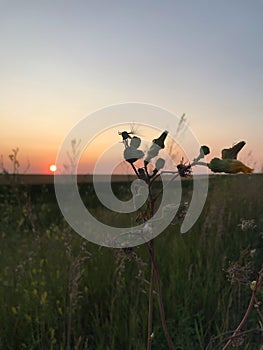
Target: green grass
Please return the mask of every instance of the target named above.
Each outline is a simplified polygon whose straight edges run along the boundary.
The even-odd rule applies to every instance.
[[[1,216],[0,221],[0,349],[40,349],[141,350],[146,349],[149,275],[150,271],[150,261],[146,247],[142,246],[129,250],[102,248],[86,241],[71,230],[61,215],[56,203],[53,186],[49,185],[20,186],[16,187],[2,185],[0,189]],[[240,321],[246,309],[251,293],[248,283],[243,282],[238,274],[235,284],[229,282],[226,271],[233,262],[238,262],[240,266],[251,266],[251,280],[256,279],[256,273],[263,261],[263,214],[263,175],[239,176],[217,176],[210,179],[208,197],[202,214],[192,229],[184,235],[179,234],[180,219],[176,219],[156,240],[156,252],[162,280],[163,295],[168,326],[178,350],[199,349],[204,350],[212,337],[234,329]],[[128,216],[109,215],[98,203],[91,185],[82,184],[79,189],[85,203],[95,215],[113,223],[129,220]],[[160,321],[157,297],[154,301],[154,332],[153,349],[160,350],[167,348]],[[263,342],[261,334],[253,332],[244,338],[242,349],[257,349]],[[129,196],[129,185],[116,183],[113,190],[123,199]],[[246,329],[259,327],[259,315],[254,309],[245,325]],[[255,221],[257,227],[244,230],[239,226],[242,218]],[[184,184],[184,199],[189,200],[191,193],[191,182],[187,180]],[[252,258],[249,254],[251,249],[257,249]],[[215,349],[221,338],[209,348]]]

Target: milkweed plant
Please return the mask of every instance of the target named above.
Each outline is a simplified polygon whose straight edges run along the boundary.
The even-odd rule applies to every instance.
[[[163,172],[173,174],[169,180],[172,181],[177,177],[185,178],[192,176],[192,168],[197,165],[201,165],[207,167],[213,173],[218,173],[235,174],[241,172],[245,174],[251,174],[253,170],[236,158],[238,154],[245,144],[243,140],[232,147],[222,150],[221,154],[221,158],[216,157],[212,159],[207,163],[200,160],[210,153],[209,147],[205,145],[201,146],[197,157],[190,162],[184,162],[182,158],[175,171],[164,170],[166,161],[165,159],[159,156],[160,151],[164,149],[166,140],[169,132],[165,129],[160,136],[153,140],[149,148],[146,152],[140,149],[141,143],[141,138],[137,136],[132,132],[123,131],[119,132],[124,146],[123,156],[125,160],[132,168],[135,176],[139,179],[144,181],[148,188],[148,197],[144,206],[138,210],[137,222],[147,225],[147,221],[153,217],[157,200],[161,195],[162,191],[155,193],[153,190],[153,184]],[[153,304],[154,288],[156,284],[160,316],[165,337],[170,350],[175,350],[174,341],[171,336],[168,329],[165,315],[164,304],[162,295],[161,278],[155,253],[154,238],[146,243],[151,260],[151,272],[149,288],[148,307],[148,319],[147,350],[151,350],[154,338],[153,323]],[[258,279],[253,288],[253,295],[255,294],[259,281]],[[224,349],[225,349],[232,343],[230,338]],[[233,332],[233,339],[237,333]]]

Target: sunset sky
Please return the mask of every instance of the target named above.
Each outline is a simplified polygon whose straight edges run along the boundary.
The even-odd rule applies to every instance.
[[[29,173],[50,173],[49,166],[54,163],[59,146],[67,134],[78,121],[97,110],[111,105],[128,102],[139,102],[157,105],[179,116],[185,113],[190,127],[202,144],[208,144],[212,151],[209,159],[220,154],[221,149],[244,139],[247,143],[239,158],[260,172],[263,166],[263,0],[171,0],[167,1],[145,0],[98,0],[94,1],[84,0],[0,0],[0,114],[1,126],[0,153],[3,157],[5,167],[11,169],[8,156],[13,148],[18,147],[22,173],[29,159],[30,164]],[[88,172],[92,168],[96,153],[104,151],[103,137],[96,142],[94,157],[82,168]],[[111,136],[113,144],[121,141],[115,131]]]

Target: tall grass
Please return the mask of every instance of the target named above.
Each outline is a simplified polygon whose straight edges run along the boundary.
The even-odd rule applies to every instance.
[[[125,349],[144,350],[147,339],[147,304],[149,283],[148,279],[150,266],[146,248],[142,246],[133,249],[117,250],[99,247],[82,239],[68,227],[58,209],[52,186],[18,186],[4,186],[0,188],[1,203],[0,230],[0,349],[60,349],[121,350]],[[212,338],[218,336],[217,342],[210,342],[213,350],[223,338],[222,333],[235,329],[246,309],[250,296],[249,282],[238,279],[229,281],[229,268],[238,262],[242,266],[250,266],[250,280],[254,279],[263,261],[262,237],[263,223],[262,175],[247,176],[214,176],[210,181],[208,198],[202,214],[192,229],[184,235],[180,235],[179,230],[181,218],[177,218],[156,240],[156,253],[162,280],[163,294],[169,330],[176,343],[177,349],[205,349]],[[103,217],[107,222],[124,224],[131,219],[127,216],[110,215],[97,201],[91,185],[80,185],[80,192],[86,205],[99,217]],[[155,296],[153,349],[167,349],[158,313],[156,291]],[[241,349],[257,349],[263,342],[259,332],[253,332],[244,337]],[[259,318],[256,308],[249,318],[246,328],[259,328]],[[130,196],[126,186],[115,184],[114,190],[122,199]],[[184,201],[189,201],[191,196],[191,181],[184,181]],[[253,220],[256,226],[244,230],[238,225],[242,219]]]

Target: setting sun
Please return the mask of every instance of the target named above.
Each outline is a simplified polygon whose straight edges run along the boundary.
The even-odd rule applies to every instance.
[[[57,170],[57,166],[54,164],[52,164],[52,166],[51,164],[49,168],[51,172],[55,172]]]

